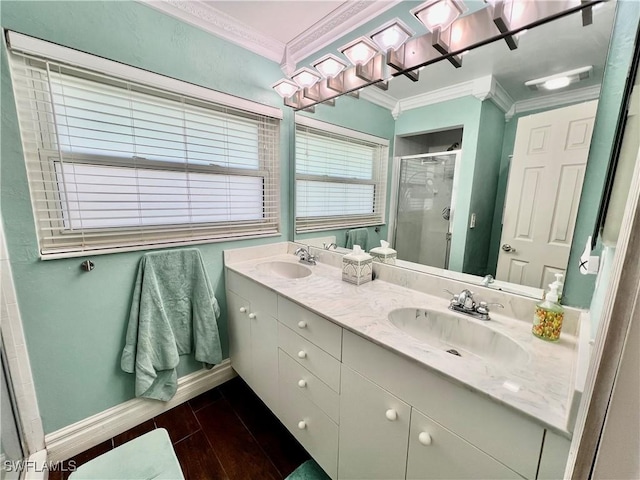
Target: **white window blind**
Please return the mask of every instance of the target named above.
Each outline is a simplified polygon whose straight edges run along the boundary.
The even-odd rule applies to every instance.
[[[12,76],[34,213],[42,257],[48,257],[135,247],[212,241],[240,237],[274,235],[279,230],[279,120],[264,114],[253,113],[53,61],[13,52],[11,56]]]
[[[385,140],[334,127],[329,130],[316,127],[320,122],[307,121],[296,123],[296,232],[303,232],[376,225],[384,224],[385,211],[388,152],[388,144]]]

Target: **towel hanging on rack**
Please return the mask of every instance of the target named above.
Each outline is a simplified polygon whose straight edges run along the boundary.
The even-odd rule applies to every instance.
[[[360,245],[362,249],[366,251],[368,247],[367,245],[368,239],[368,230],[365,228],[356,228],[346,232],[346,248],[352,249],[354,245]]]
[[[180,355],[195,352],[195,360],[211,365],[221,363],[222,357],[217,321],[220,314],[219,307],[198,249],[182,249],[147,253],[140,259],[128,323],[125,346],[121,358],[121,369],[128,373],[135,373],[135,396],[169,401],[177,390],[177,368]]]

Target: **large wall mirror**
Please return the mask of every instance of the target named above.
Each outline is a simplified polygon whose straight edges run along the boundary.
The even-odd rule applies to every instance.
[[[381,240],[388,240],[398,252],[397,267],[421,270],[460,279],[538,298],[557,273],[566,273],[570,259],[579,258],[588,238],[574,237],[577,218],[592,208],[596,212],[600,198],[590,198],[587,192],[600,191],[606,178],[584,178],[595,123],[599,121],[598,103],[618,3],[606,1],[593,11],[593,24],[584,27],[580,13],[571,14],[520,34],[518,49],[512,50],[501,40],[467,52],[459,69],[444,61],[425,67],[416,83],[403,76],[392,79],[386,92],[373,85],[360,92],[360,98],[340,97],[334,107],[318,105],[313,113],[297,111],[296,146],[297,161],[310,146],[301,142],[300,131],[309,124],[308,118],[387,140],[390,156],[384,200],[386,221],[383,225],[367,225],[367,249],[378,246]],[[367,185],[356,168],[353,173],[354,186],[334,185],[333,190],[318,194],[338,204],[364,199],[364,208],[374,202],[372,180]],[[320,246],[334,237],[339,250],[347,246],[347,229],[338,224],[308,232],[297,227],[294,240]],[[543,86],[545,77],[574,71],[569,85],[558,82]],[[574,288],[573,305],[588,306],[591,290],[582,297]],[[567,285],[574,281],[570,271]],[[536,85],[526,84],[542,78]]]

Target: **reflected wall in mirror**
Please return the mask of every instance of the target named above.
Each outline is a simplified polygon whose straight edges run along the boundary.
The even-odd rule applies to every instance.
[[[521,34],[518,48],[512,52],[502,40],[471,51],[464,56],[462,68],[455,68],[447,61],[430,65],[420,72],[420,80],[414,83],[405,77],[393,78],[386,93],[372,85],[360,93],[360,100],[341,96],[335,107],[317,106],[315,113],[301,112],[297,114],[389,139],[392,156],[387,177],[386,223],[376,232],[373,225],[368,226],[368,249],[378,245],[380,239],[388,239],[398,251],[398,266],[423,270],[479,284],[489,275],[497,278],[492,287],[539,297],[557,273],[567,273],[563,303],[588,308],[594,285],[594,276],[582,277],[576,269],[595,218],[609,156],[589,149],[593,135],[594,145],[611,143],[612,139],[598,131],[598,117],[609,117],[620,110],[619,100],[608,98],[605,105],[597,103],[603,81],[624,86],[624,73],[610,68],[609,80],[605,74],[610,41],[617,35],[633,38],[634,31],[612,31],[617,2],[608,2],[594,10],[594,24],[583,27],[580,14],[569,15]],[[579,68],[588,66],[580,81],[556,90],[526,87],[526,82]],[[335,236],[338,246],[346,246],[346,229],[297,234],[295,240],[305,242],[311,237]],[[447,150],[458,154],[457,161],[428,166],[430,159],[450,154]],[[398,15],[394,8],[385,15]]]

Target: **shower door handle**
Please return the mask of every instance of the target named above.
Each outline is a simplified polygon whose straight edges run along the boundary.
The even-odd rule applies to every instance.
[[[503,244],[501,247],[502,250],[507,253],[515,253],[516,251],[516,249],[512,247],[508,244]]]

